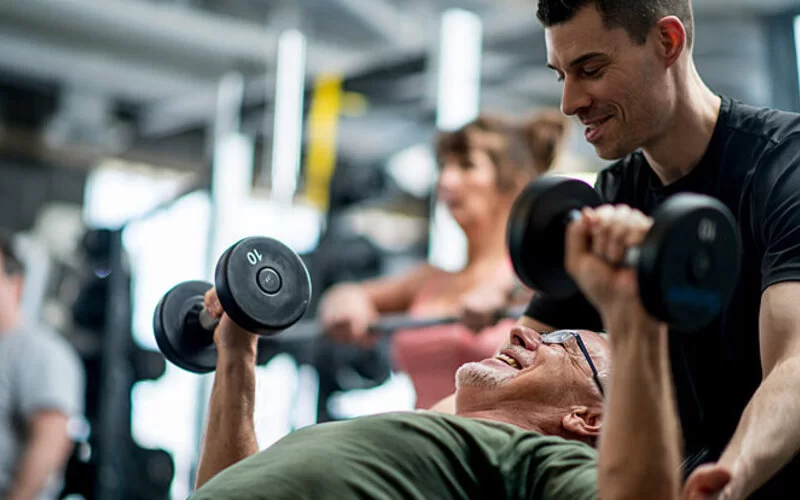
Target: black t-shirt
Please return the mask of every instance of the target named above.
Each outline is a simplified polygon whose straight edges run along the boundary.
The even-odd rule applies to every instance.
[[[727,205],[737,219],[743,243],[742,267],[738,287],[731,302],[715,322],[698,332],[670,332],[670,350],[679,410],[687,455],[709,448],[708,460],[716,460],[732,436],[743,410],[761,381],[759,346],[759,314],[761,295],[768,286],[785,281],[800,280],[800,114],[752,107],[723,96],[719,118],[708,147],[700,162],[684,177],[664,187],[641,152],[636,152],[604,169],[598,176],[595,187],[606,203],[627,204],[649,215],[668,197],[679,192],[692,192],[713,196]],[[527,315],[553,327],[603,329],[599,316],[582,296],[559,302],[537,293],[528,308]],[[800,483],[800,462],[799,458],[777,477],[762,492],[772,498],[786,494],[796,496]],[[794,481],[783,483],[794,472]]]

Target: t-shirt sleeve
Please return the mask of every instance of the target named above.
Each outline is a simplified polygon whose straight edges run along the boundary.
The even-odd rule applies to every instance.
[[[85,375],[77,354],[66,344],[42,336],[29,344],[24,355],[24,362],[20,363],[19,376],[20,387],[19,396],[21,415],[26,419],[32,417],[36,412],[50,410],[62,412],[70,416],[77,416],[83,412]],[[31,331],[30,336],[38,334]]]
[[[762,159],[753,178],[753,226],[755,233],[755,238],[763,252],[761,267],[762,275],[762,291],[771,285],[783,281],[800,280],[800,134],[796,134],[784,141]]]

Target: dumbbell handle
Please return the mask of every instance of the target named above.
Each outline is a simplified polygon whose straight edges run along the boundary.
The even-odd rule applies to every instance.
[[[198,320],[201,327],[205,330],[212,332],[215,330],[219,323],[219,319],[213,317],[209,311],[204,306],[200,311],[198,315]]]
[[[640,258],[640,247],[630,247],[626,249],[623,259],[616,267],[634,268],[637,266]],[[580,220],[583,217],[581,211],[576,209],[572,209],[567,212],[564,224],[565,227],[571,222]]]
[[[214,318],[208,310],[201,303],[193,303],[186,309],[184,309],[185,313],[183,317],[184,327],[184,331],[193,332],[194,337],[193,342],[203,345],[213,341],[213,333],[219,323],[219,319]]]

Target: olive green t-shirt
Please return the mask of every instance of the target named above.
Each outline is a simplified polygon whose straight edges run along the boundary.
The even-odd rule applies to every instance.
[[[240,462],[220,473],[198,490],[191,498],[197,500],[234,498],[239,499],[413,499],[426,500],[449,499],[564,499],[576,500],[596,498],[596,452],[586,444],[523,430],[511,425],[491,421],[470,419],[431,412],[397,412],[311,426],[289,434],[269,448]]]

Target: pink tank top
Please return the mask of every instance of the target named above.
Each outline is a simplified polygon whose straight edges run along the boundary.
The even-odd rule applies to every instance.
[[[396,331],[392,337],[391,355],[394,369],[408,374],[416,391],[416,409],[428,409],[440,400],[455,391],[455,374],[459,367],[468,362],[482,360],[495,354],[498,348],[507,338],[509,330],[516,322],[511,319],[505,319],[491,327],[475,332],[460,324],[440,325],[420,329]],[[422,288],[408,310],[408,314],[413,317],[443,316],[449,314],[456,314],[460,311],[431,311],[427,306],[431,298],[437,295],[444,276],[438,272]],[[501,272],[513,272],[510,268]]]

